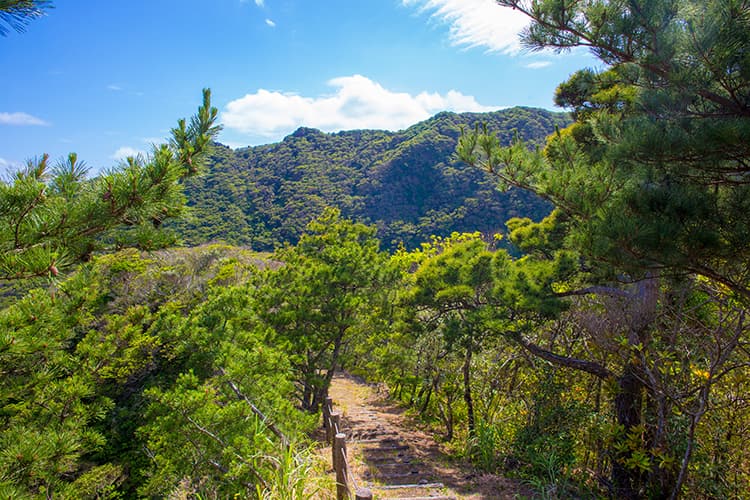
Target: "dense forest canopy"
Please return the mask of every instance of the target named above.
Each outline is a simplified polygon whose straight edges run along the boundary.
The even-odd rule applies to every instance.
[[[488,123],[499,132],[505,145],[517,136],[535,145],[542,145],[545,137],[557,128],[571,123],[567,114],[517,107],[490,113],[443,113],[400,132],[361,130],[329,134],[302,127],[279,143],[233,150],[217,145],[208,162],[208,173],[185,183],[191,217],[173,223],[188,245],[217,240],[251,247],[257,250],[271,250],[286,242],[296,243],[306,224],[327,206],[338,207],[345,216],[378,226],[378,236],[387,248],[395,248],[401,243],[412,249],[433,235],[447,236],[456,231],[480,231],[488,235],[504,231],[504,222],[513,217],[524,216],[539,220],[549,213],[550,206],[531,193],[516,189],[502,193],[489,176],[458,161],[454,152],[462,128],[471,128],[480,123]]]

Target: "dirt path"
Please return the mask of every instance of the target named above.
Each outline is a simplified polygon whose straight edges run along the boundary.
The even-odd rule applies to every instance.
[[[452,463],[440,449],[433,437],[417,428],[414,422],[405,416],[403,410],[386,399],[384,395],[378,395],[372,387],[348,375],[337,375],[334,379],[329,393],[334,402],[334,411],[341,411],[343,415],[342,430],[347,436],[347,447],[358,485],[372,489],[375,499],[430,500],[490,500],[515,499],[521,497],[531,497],[531,492],[516,482],[500,476],[478,473],[470,468]]]

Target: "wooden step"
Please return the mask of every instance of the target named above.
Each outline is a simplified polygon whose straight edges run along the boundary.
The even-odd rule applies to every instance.
[[[416,489],[423,488],[421,489],[436,488],[444,488],[444,484],[439,482],[434,483],[414,484],[385,485],[373,486],[369,488],[379,490],[387,490],[412,489]]]
[[[408,450],[378,451],[362,450],[362,457],[366,461],[376,461],[374,462],[385,460],[389,458],[395,460],[406,458],[410,458],[416,460],[415,456]]]
[[[399,433],[391,430],[381,429],[357,429],[353,430],[352,434],[361,436],[364,435],[375,435],[394,436],[398,436]]]
[[[411,449],[408,445],[395,445],[393,446],[384,446],[372,448],[365,448],[362,450],[366,452],[385,451],[402,451]]]
[[[423,461],[419,459],[413,457],[409,455],[404,455],[395,457],[391,456],[375,457],[370,457],[366,459],[366,463],[374,466],[378,466],[381,462],[384,463],[397,463],[404,464],[423,463]]]
[[[388,497],[389,499],[394,500],[457,500],[457,497],[453,496],[444,496],[431,496],[409,497]]]
[[[392,461],[388,462],[383,462],[375,464],[373,463],[366,463],[372,469],[376,469],[381,470],[389,468],[398,468],[412,470],[419,469],[420,467],[424,468],[424,463],[417,461]]]
[[[353,430],[352,435],[358,436],[362,436],[366,435],[375,436],[381,435],[384,436],[399,436],[398,432],[392,430],[384,429],[364,429],[361,428]]]
[[[405,472],[393,473],[395,472],[387,473],[383,473],[379,471],[372,474],[372,475],[379,480],[386,480],[386,481],[409,478],[410,479],[415,479],[419,477],[422,473],[418,470],[409,470]]]
[[[382,438],[384,439],[372,438],[360,439],[355,437],[350,441],[352,442],[368,444],[377,443],[397,443],[399,439],[391,438]]]

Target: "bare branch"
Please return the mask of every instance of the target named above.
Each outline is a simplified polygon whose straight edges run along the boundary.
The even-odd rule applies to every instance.
[[[247,396],[243,394],[233,381],[227,378],[227,383],[229,386],[239,399],[249,405],[254,414],[260,418],[263,424],[277,436],[281,441],[284,447],[289,447],[289,440],[280,430],[276,425],[272,422],[251,402]],[[219,373],[226,378],[226,373],[223,368],[219,368]]]
[[[505,335],[515,341],[533,355],[560,366],[571,368],[589,373],[597,377],[605,380],[614,377],[613,373],[601,364],[595,362],[583,360],[557,354],[542,348],[535,344],[528,342],[519,332],[509,332]]]
[[[571,296],[582,296],[594,294],[597,295],[604,295],[612,297],[619,297],[629,299],[635,299],[634,295],[624,290],[613,287],[601,286],[592,286],[586,288],[564,292],[556,293],[553,296],[561,298]]]

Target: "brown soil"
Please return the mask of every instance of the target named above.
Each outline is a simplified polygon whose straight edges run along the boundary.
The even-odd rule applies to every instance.
[[[334,379],[329,392],[334,401],[333,409],[342,413],[342,430],[347,436],[347,453],[358,487],[371,489],[376,499],[394,498],[409,499],[457,499],[470,500],[530,498],[534,493],[517,482],[499,475],[479,473],[468,465],[451,460],[443,451],[432,435],[405,414],[404,409],[390,401],[373,387],[349,375],[339,374]]]

